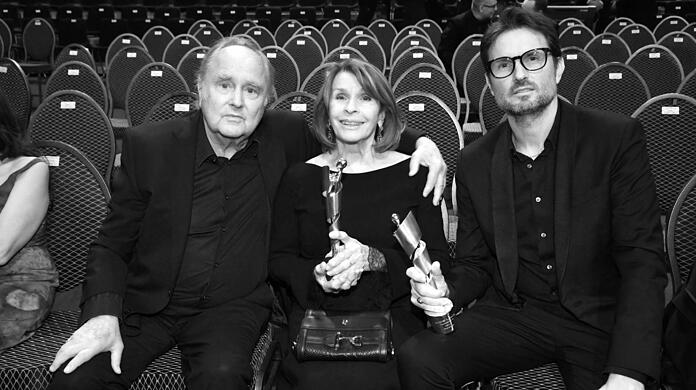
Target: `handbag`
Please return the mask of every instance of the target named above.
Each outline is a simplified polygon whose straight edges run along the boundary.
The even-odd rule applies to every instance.
[[[330,315],[322,310],[307,309],[301,323],[299,332],[293,345],[297,361],[308,361],[312,360],[327,361],[339,361],[343,360],[356,361],[387,361],[393,357],[394,351],[391,335],[391,315],[389,311],[376,311],[335,314]]]

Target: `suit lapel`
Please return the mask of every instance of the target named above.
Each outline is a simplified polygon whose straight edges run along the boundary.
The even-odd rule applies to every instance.
[[[497,141],[492,159],[490,176],[492,200],[492,210],[495,235],[495,246],[497,258],[503,284],[508,297],[512,297],[516,282],[519,262],[518,256],[517,235],[514,204],[513,175],[510,154],[510,128],[506,122]]]
[[[575,112],[571,106],[559,99],[559,108],[561,112],[555,170],[554,209],[554,228],[555,236],[554,247],[556,260],[558,283],[562,282],[567,265],[570,235],[571,207],[572,179],[574,168],[576,145],[577,120]]]
[[[170,262],[172,269],[171,274],[174,278],[173,283],[177,278],[184,251],[190,223],[192,203],[193,176],[194,172],[196,145],[196,130],[201,118],[200,113],[190,117],[189,121],[185,122],[182,126],[174,130],[172,134],[173,139],[171,154],[176,157],[172,159],[172,163],[169,187],[170,187],[171,215],[172,215],[170,229],[171,233],[170,240],[172,250],[171,254],[172,258]]]

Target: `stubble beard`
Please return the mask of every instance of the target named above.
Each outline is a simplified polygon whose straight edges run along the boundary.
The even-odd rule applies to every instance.
[[[541,90],[537,89],[538,93],[529,99],[518,102],[513,102],[505,96],[496,97],[496,102],[501,109],[509,116],[518,117],[540,114],[556,97],[556,93],[555,89],[550,90],[546,89]],[[526,84],[520,84],[512,86],[511,91],[516,88]]]

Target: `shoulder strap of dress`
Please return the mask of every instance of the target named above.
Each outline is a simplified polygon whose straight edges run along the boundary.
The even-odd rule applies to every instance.
[[[16,179],[17,176],[27,170],[35,164],[46,160],[42,157],[38,157],[34,158],[26,164],[21,168],[15,171],[11,174],[8,177],[4,183],[2,183],[3,185],[7,183],[13,183]]]

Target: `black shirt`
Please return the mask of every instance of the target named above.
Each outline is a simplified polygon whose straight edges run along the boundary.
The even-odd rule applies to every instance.
[[[532,298],[548,302],[558,302],[556,267],[554,245],[554,181],[560,110],[544,143],[544,148],[540,155],[533,159],[515,150],[511,140],[510,145],[513,172],[515,213],[518,241],[519,266],[515,291],[523,298]]]
[[[256,287],[248,284],[258,282],[258,278],[248,278],[246,272],[259,267],[266,262],[267,224],[269,213],[258,157],[259,141],[252,135],[245,147],[229,159],[216,156],[207,138],[203,122],[198,125],[192,200],[191,219],[184,253],[176,284],[168,309],[189,308],[200,305],[214,305],[246,295]]]

